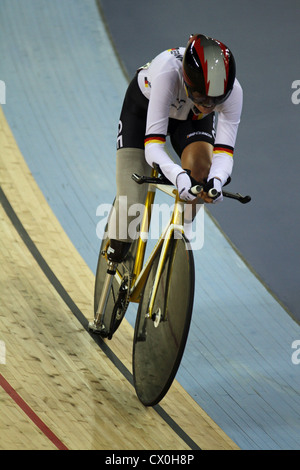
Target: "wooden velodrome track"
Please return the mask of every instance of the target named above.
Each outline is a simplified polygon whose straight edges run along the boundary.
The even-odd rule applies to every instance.
[[[87,318],[91,320],[94,276],[65,234],[36,184],[20,152],[2,112],[0,116],[0,150],[1,188],[0,225],[1,249],[0,253],[1,275],[1,339],[6,345],[6,363],[0,366],[0,398],[1,408],[0,431],[0,449],[52,449],[56,448],[81,449],[237,449],[237,447],[188,395],[179,384],[175,383],[161,405],[149,409],[142,406],[136,397],[130,378],[132,339],[132,327],[125,321],[111,343],[95,342],[86,330]]]

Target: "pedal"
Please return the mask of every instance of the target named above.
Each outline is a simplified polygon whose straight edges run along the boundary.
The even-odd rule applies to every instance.
[[[89,331],[93,332],[95,334],[99,335],[104,338],[108,337],[108,333],[105,327],[105,325],[101,324],[102,325],[98,325],[93,321],[94,322],[89,322],[88,327]]]

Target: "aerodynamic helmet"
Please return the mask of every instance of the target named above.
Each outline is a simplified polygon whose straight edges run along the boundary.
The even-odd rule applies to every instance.
[[[229,96],[232,90],[236,73],[235,61],[233,55],[226,45],[215,39],[199,34],[190,37],[183,58],[183,76],[188,95],[195,103],[209,107],[223,103]]]

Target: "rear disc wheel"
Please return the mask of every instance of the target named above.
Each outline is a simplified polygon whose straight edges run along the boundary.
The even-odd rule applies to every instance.
[[[160,253],[156,257],[150,270],[139,306],[135,327],[133,351],[133,373],[135,390],[140,401],[146,406],[154,406],[165,396],[174,379],[181,361],[188,335],[192,315],[195,279],[193,254],[185,237],[177,234],[171,241],[168,250],[166,259],[156,295],[153,310],[152,318],[148,318],[148,309]]]

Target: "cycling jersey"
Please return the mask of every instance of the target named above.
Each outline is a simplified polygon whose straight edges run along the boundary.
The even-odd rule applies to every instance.
[[[182,121],[187,120],[192,111],[196,119],[205,119],[208,115],[203,115],[197,111],[193,103],[187,96],[184,85],[182,69],[182,61],[185,48],[181,47],[167,50],[158,55],[153,61],[140,68],[137,77],[140,90],[149,102],[147,112],[146,126],[144,143],[145,147],[145,158],[150,165],[164,161],[168,158],[164,147],[166,140],[170,118]],[[232,171],[233,161],[233,155],[242,108],[243,95],[241,86],[236,78],[231,94],[225,102],[213,109],[218,116],[212,163],[208,179],[218,177],[224,185]]]

